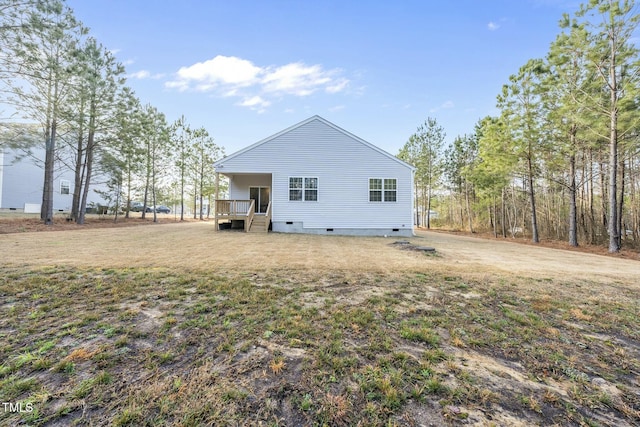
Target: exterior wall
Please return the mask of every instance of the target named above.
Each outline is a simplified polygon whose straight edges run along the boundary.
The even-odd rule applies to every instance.
[[[25,157],[18,160],[15,152],[6,150],[0,158],[1,165],[0,170],[0,208],[22,210],[26,204],[41,206],[44,175],[44,170],[33,157]],[[74,187],[74,172],[63,166],[54,172],[54,198],[53,207],[54,211],[67,211],[71,209]],[[105,203],[103,199],[90,189],[87,203]],[[61,194],[61,184],[63,180],[69,181],[69,194]],[[35,155],[39,158],[44,159],[44,150],[34,150]]]
[[[271,174],[248,174],[244,175],[236,174],[230,180],[229,189],[230,199],[243,200],[249,200],[249,187],[272,187]]]
[[[412,170],[405,164],[396,160],[380,150],[316,118],[290,130],[285,131],[230,158],[217,162],[219,172],[226,174],[237,172],[273,173],[271,194],[274,231],[302,232],[325,231],[329,228],[351,231],[347,234],[369,234],[372,230],[377,235],[390,234],[393,228],[411,234],[413,229],[412,208]],[[289,177],[309,177],[318,178],[318,201],[289,201]],[[397,202],[369,202],[369,178],[395,178],[397,182]],[[239,198],[233,194],[241,195],[238,191],[244,184],[232,184],[231,198]],[[300,225],[295,227],[287,226],[287,222]]]

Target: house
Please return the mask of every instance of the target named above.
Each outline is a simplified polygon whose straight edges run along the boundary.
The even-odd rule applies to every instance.
[[[28,213],[40,213],[42,203],[44,174],[43,163],[45,153],[43,148],[33,147],[25,151],[0,147],[0,209]],[[74,171],[63,163],[58,161],[54,176],[54,186],[53,208],[54,212],[67,212],[71,210],[74,187]],[[106,205],[104,199],[93,191],[90,191],[90,196],[87,204],[97,204]],[[100,186],[91,186],[95,188]]]
[[[218,183],[221,174],[229,180],[229,199],[219,200],[216,193],[216,229],[225,227],[242,228],[246,231],[266,231],[271,228],[275,232],[381,236],[413,236],[413,167],[390,154],[318,116],[314,116],[214,163]]]

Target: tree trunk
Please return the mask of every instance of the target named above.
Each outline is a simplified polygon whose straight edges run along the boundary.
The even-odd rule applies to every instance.
[[[41,211],[41,218],[45,225],[53,225],[53,188],[56,144],[57,118],[57,104],[55,100],[58,95],[58,81],[52,82],[54,78],[50,69],[49,74],[46,114],[45,135],[45,157]]]
[[[612,253],[619,252],[620,248],[619,241],[618,218],[617,181],[618,160],[617,137],[617,130],[612,128],[611,133],[612,134],[609,149],[609,192],[608,196],[609,200],[609,215],[608,222],[609,244],[608,252]],[[615,120],[612,113],[612,126]]]
[[[184,195],[185,173],[184,158],[184,154],[183,157],[183,163],[181,166],[181,181],[180,179],[181,189],[180,204],[181,208],[180,219],[182,221],[184,221]],[[184,149],[183,147],[183,151],[184,153]]]
[[[609,253],[615,253],[620,251],[620,231],[618,227],[617,186],[618,160],[618,136],[617,127],[618,123],[617,92],[617,60],[615,52],[612,48],[610,60],[609,78],[610,90],[610,127],[609,150],[609,222],[608,230],[609,232]]]
[[[44,172],[43,194],[41,210],[41,218],[44,222],[45,225],[53,225],[53,202],[54,190],[53,186],[54,182],[55,150],[57,126],[55,118],[51,123],[51,129],[46,144]]]
[[[142,212],[142,219],[146,219],[146,212],[149,194],[149,189],[151,181],[151,175],[152,171],[151,160],[150,158],[152,154],[151,152],[150,141],[147,140],[147,146],[146,171],[145,184],[143,205]]]
[[[197,195],[198,183],[197,176],[194,182],[193,204],[193,218],[194,220],[197,219]]]
[[[83,159],[84,155],[83,144],[83,131],[84,133],[83,124],[83,110],[84,106],[82,102],[81,102],[78,134],[75,171],[74,182],[74,189],[73,193],[71,217],[74,221],[78,220],[81,194],[83,170]]]
[[[415,209],[415,215],[416,227],[420,228],[420,223],[419,210],[420,212],[419,203],[418,190],[418,186],[417,182],[414,181]],[[415,181],[415,177],[414,175],[414,179]]]
[[[200,184],[199,195],[200,205],[199,214],[199,218],[202,222],[203,218],[203,196],[204,184],[203,186],[204,178],[204,155],[201,160],[200,169]],[[259,212],[259,208],[258,206],[258,210]]]
[[[128,219],[130,216],[130,209],[132,200],[131,199],[132,174],[132,168],[131,163],[128,159],[127,162],[127,178],[126,180],[127,190],[125,218]]]
[[[620,189],[618,211],[618,221],[617,225],[618,235],[618,247],[621,248],[622,244],[622,239],[626,234],[625,227],[623,227],[623,215],[624,201],[625,179],[625,173],[626,171],[624,158],[620,163]]]
[[[157,213],[156,208],[157,204],[156,193],[156,149],[157,139],[152,144],[152,157],[151,168],[152,180],[151,185],[153,204],[153,222],[157,224]]]
[[[79,214],[77,220],[76,219],[77,224],[84,224],[85,220],[85,216],[88,193],[90,185],[90,181],[92,172],[92,167],[94,155],[95,129],[95,104],[92,104],[89,119],[89,130],[86,149],[86,159],[84,163],[86,168],[85,172],[86,176],[84,180],[82,195],[82,199],[79,208]]]
[[[116,223],[118,219],[119,213],[119,207],[121,192],[121,177],[120,177],[117,185],[117,189],[115,205],[114,219],[114,223]]]
[[[494,194],[492,197],[493,213],[493,215],[491,219],[492,227],[493,225],[493,230],[494,238],[497,238],[497,207],[496,198]],[[489,208],[489,214],[491,218],[491,208]]]
[[[88,141],[86,153],[86,178],[84,181],[81,204],[80,203],[79,215],[77,221],[78,224],[84,224],[85,218],[86,207],[90,183],[92,171],[92,167],[94,154],[94,149],[93,144],[95,136],[94,131],[90,131],[88,137]]]
[[[502,188],[501,193],[501,219],[502,237],[505,238],[507,237],[506,230],[506,212],[505,193],[504,188]]]
[[[569,210],[569,244],[574,247],[578,247],[577,230],[577,217],[576,194],[576,173],[575,169],[576,163],[575,155],[571,154],[569,161],[569,173],[570,177],[569,194],[570,203]],[[574,134],[571,138],[575,138]]]
[[[531,211],[531,217],[532,243],[539,243],[536,207],[533,174],[533,167],[530,155],[527,160],[528,164],[528,179],[530,203]]]
[[[428,185],[426,191],[427,191],[426,198],[426,221],[427,229],[430,229],[430,221],[431,201],[432,179],[432,172],[431,157],[431,153],[429,156],[429,162],[428,181]]]
[[[473,224],[472,212],[471,211],[469,194],[468,183],[466,179],[466,177],[464,181],[465,193],[465,199],[467,212],[468,222],[469,229],[470,233],[474,233]]]

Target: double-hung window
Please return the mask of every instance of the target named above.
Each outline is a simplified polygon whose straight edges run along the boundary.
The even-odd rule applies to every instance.
[[[289,201],[318,201],[318,177],[289,177]]]
[[[60,194],[65,195],[71,194],[70,193],[70,181],[68,180],[60,180]]]
[[[369,178],[369,202],[397,202],[397,179],[393,178]]]

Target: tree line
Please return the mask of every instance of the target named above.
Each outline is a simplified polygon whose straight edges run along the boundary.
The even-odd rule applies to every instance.
[[[126,83],[125,68],[110,51],[96,40],[62,0],[0,0],[0,99],[8,110],[1,112],[0,149],[10,148],[28,154],[31,147],[42,147],[45,154],[42,163],[44,172],[41,211],[41,218],[45,224],[53,224],[54,173],[58,167],[67,167],[74,171],[73,199],[70,216],[79,224],[84,223],[89,189],[96,183],[102,184],[101,196],[113,206],[117,216],[121,205],[127,217],[132,200],[143,199],[143,219],[147,208],[161,203],[181,205],[181,219],[184,219],[185,203],[192,203],[194,219],[198,214],[203,219],[204,198],[213,195],[213,161],[223,155],[223,151],[204,128],[193,129],[183,116],[172,123],[152,105],[143,103]]]
[[[640,60],[635,40],[639,18],[635,1],[589,0],[572,16],[565,14],[560,21],[559,32],[544,58],[531,59],[512,75],[497,96],[498,115],[480,119],[471,134],[459,136],[446,148],[444,129],[432,118],[428,118],[407,141],[397,156],[415,166],[416,219],[422,225],[430,228],[431,205],[436,203],[439,225],[476,232],[490,230],[495,236],[512,237],[525,234],[534,242],[546,239],[565,240],[574,247],[581,243],[607,245],[609,252],[618,252],[623,244],[636,245],[640,238]]]

